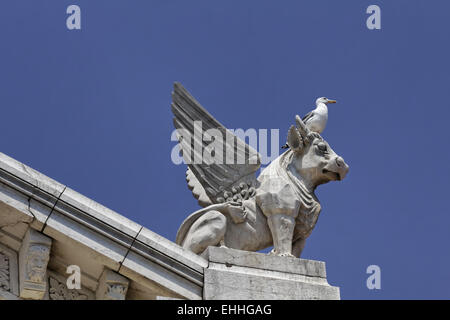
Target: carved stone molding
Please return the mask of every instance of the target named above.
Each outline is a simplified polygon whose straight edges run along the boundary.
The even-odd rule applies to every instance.
[[[10,266],[9,257],[0,252],[0,288],[7,291],[10,291]]]
[[[53,271],[48,270],[48,291],[45,299],[52,300],[94,300],[94,293],[90,291],[83,287],[80,289],[69,289],[67,286],[67,277],[65,274],[64,276]]]
[[[125,300],[129,284],[129,280],[123,276],[111,270],[105,268],[100,278],[99,283],[96,294],[96,300]]]
[[[16,252],[0,244],[0,291],[7,292],[14,295],[18,296],[18,275],[17,268],[18,270],[17,261],[17,256]]]
[[[25,235],[19,253],[19,267],[20,289],[20,297],[27,299],[41,299],[44,297],[46,290],[46,276],[47,266],[50,256],[50,250],[52,242],[51,238],[44,235],[35,230],[30,228]]]

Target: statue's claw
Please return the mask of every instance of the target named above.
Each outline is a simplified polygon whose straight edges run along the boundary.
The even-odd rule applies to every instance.
[[[288,257],[295,258],[295,256],[290,253],[280,253],[282,254],[278,254],[278,256],[283,257]]]
[[[277,253],[275,249],[272,249],[269,253],[269,255],[271,255],[283,257],[289,257],[296,258],[295,256],[290,253],[287,252],[283,253]]]
[[[224,240],[222,240],[224,239],[220,240],[219,245],[219,247],[223,248],[227,248],[227,246],[225,244]]]
[[[245,209],[241,204],[232,202],[231,203],[227,203],[225,207],[225,210],[228,215],[233,221],[233,222],[237,224],[242,223],[246,220],[247,213]]]

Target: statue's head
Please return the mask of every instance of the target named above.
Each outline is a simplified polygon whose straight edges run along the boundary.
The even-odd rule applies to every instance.
[[[318,134],[309,130],[305,125],[299,116],[296,116],[296,126],[291,126],[288,133],[288,144],[293,153],[291,162],[288,169],[292,171],[295,175],[299,176],[304,183],[310,187],[314,188],[321,184],[331,181],[344,179],[349,169],[343,158],[336,154],[326,141]]]

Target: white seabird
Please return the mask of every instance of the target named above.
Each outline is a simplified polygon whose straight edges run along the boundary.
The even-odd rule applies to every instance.
[[[328,109],[327,104],[336,103],[336,100],[329,99],[325,97],[321,97],[316,100],[316,108],[310,112],[305,115],[302,120],[306,126],[310,131],[318,133],[322,133],[326,126],[328,118]],[[289,147],[287,144],[281,147],[285,149]]]
[[[328,118],[328,109],[327,104],[332,103],[336,103],[336,100],[332,100],[325,97],[321,97],[316,100],[316,108],[312,111],[306,114],[302,119],[308,129],[319,134],[322,133],[326,126]]]

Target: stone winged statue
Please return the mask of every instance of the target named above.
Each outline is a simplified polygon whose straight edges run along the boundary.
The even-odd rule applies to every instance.
[[[287,144],[290,148],[268,165],[257,178],[255,173],[260,168],[260,154],[230,132],[203,108],[179,83],[174,83],[172,110],[183,157],[188,165],[187,176],[188,187],[203,208],[193,213],[185,219],[178,231],[176,241],[179,245],[200,255],[208,246],[224,246],[245,251],[258,251],[273,245],[272,255],[300,257],[307,238],[311,233],[319,217],[321,206],[314,192],[318,185],[344,178],[349,169],[343,158],[337,155],[320,135],[309,130],[298,115],[288,132]],[[214,152],[223,152],[223,161],[213,161],[201,159],[202,152],[211,147],[211,143],[215,145]],[[205,134],[198,134],[199,125]]]

